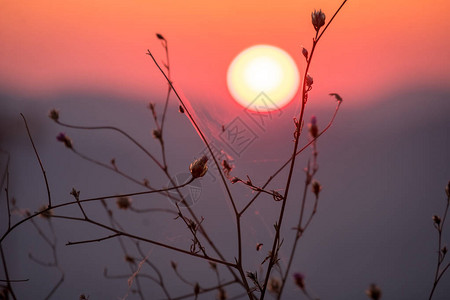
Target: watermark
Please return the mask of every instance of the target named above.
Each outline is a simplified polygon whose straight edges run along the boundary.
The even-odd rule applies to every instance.
[[[233,162],[226,153],[233,154],[233,156],[241,157],[246,150],[259,138],[257,132],[266,132],[267,128],[274,119],[279,118],[282,114],[282,110],[264,92],[260,92],[250,104],[244,108],[243,113],[235,117],[228,123],[222,126],[222,130],[218,137],[226,148],[223,149],[212,141],[210,143],[211,153],[206,146],[200,153],[200,156],[205,155],[209,158],[209,170],[207,174],[214,182],[216,179],[213,170],[218,170],[213,160],[211,151],[220,166],[225,159],[229,163]]]
[[[202,190],[201,180],[197,178],[197,179],[193,181],[184,187],[183,188],[175,189],[168,191],[170,196],[167,197],[170,202],[176,205],[181,208],[186,207],[191,207],[196,204],[199,200],[201,196]],[[192,177],[190,173],[180,173],[171,178],[168,184],[169,188],[181,185],[189,181]],[[180,197],[180,192],[183,197],[185,201],[182,201]]]
[[[255,141],[258,137],[254,131],[238,116],[234,119],[226,126],[225,125],[219,137],[238,157]]]
[[[281,117],[282,113],[281,109],[262,91],[245,109],[244,111],[251,120],[253,120],[262,131],[265,132],[269,121],[273,120],[275,116],[276,118]]]

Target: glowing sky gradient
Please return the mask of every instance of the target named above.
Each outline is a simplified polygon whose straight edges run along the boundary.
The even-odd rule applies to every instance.
[[[179,92],[189,100],[186,104],[208,139],[219,145],[222,126],[239,117],[258,135],[240,157],[229,150],[239,163],[232,174],[244,178],[248,174],[256,183],[264,180],[291,154],[293,134],[292,112],[295,105],[289,105],[265,127],[261,127],[233,100],[226,83],[227,70],[234,57],[246,48],[260,44],[273,45],[286,51],[295,60],[302,78],[305,62],[300,47],[311,48],[314,33],[310,13],[315,9],[322,9],[329,19],[341,2],[336,0],[257,1],[54,0],[0,0],[0,147],[11,152],[11,191],[23,207],[38,209],[46,195],[41,173],[19,113],[26,115],[46,169],[54,197],[59,201],[69,200],[69,192],[74,186],[81,189],[83,197],[117,194],[135,190],[136,186],[103,169],[81,161],[54,139],[62,129],[46,117],[53,107],[60,110],[62,120],[79,125],[114,125],[130,133],[156,153],[159,143],[150,136],[154,127],[147,104],[155,101],[159,118],[167,89],[166,83],[146,52],[149,48],[160,63],[165,60],[165,53],[154,33],[160,33],[168,40],[172,78]],[[313,114],[324,129],[337,103],[327,94],[334,91],[344,97],[343,104],[332,127],[319,142],[319,180],[324,186],[318,214],[302,243],[295,269],[307,274],[307,281],[322,299],[367,299],[363,292],[372,281],[383,287],[383,299],[424,299],[430,289],[435,264],[436,238],[431,216],[442,212],[444,187],[450,178],[449,100],[450,64],[450,0],[349,0],[317,47],[310,71],[315,80],[305,115],[305,126]],[[117,263],[112,240],[92,247],[71,248],[60,252],[69,275],[54,299],[86,293],[93,299],[111,299],[123,296],[127,289],[126,279],[117,284],[103,277],[104,267]],[[137,153],[118,136],[102,132],[67,130],[75,145],[108,164],[113,156],[120,166],[139,178],[148,177],[154,186],[167,186],[167,182],[141,152]],[[41,299],[52,286],[48,271],[27,260],[29,252],[43,253],[49,249],[43,241],[37,242],[34,228],[25,226],[12,235],[6,254],[15,278],[31,278],[24,287],[17,283],[17,293]],[[169,106],[165,136],[171,172],[187,172],[189,163],[205,149],[185,115],[180,114],[173,96]],[[235,224],[229,203],[216,195],[218,186],[209,177],[204,180],[203,197],[195,209],[207,217],[211,230],[228,255],[234,255],[235,234],[222,224]],[[255,244],[263,241],[264,247],[270,244],[276,203],[269,197],[246,215],[246,245],[249,271],[258,269],[267,249],[255,254]],[[170,224],[159,221],[167,216],[158,214],[156,219],[129,218],[136,231],[159,239],[174,238],[173,243],[184,247],[189,239],[170,215]],[[83,238],[86,232],[97,238],[105,233],[69,223],[60,227],[62,243]],[[168,279],[177,279],[169,267],[170,261],[184,258],[156,248],[150,255],[167,271]],[[304,152],[296,166],[295,180],[302,183],[309,153]],[[435,300],[448,299],[450,276],[447,272]],[[251,190],[233,184],[241,204],[252,196]],[[199,273],[197,261],[188,260],[182,267]],[[285,174],[281,174],[271,188],[284,187]],[[295,184],[290,192],[293,198],[300,194],[302,186]],[[296,215],[291,214],[283,226],[289,231]],[[163,207],[173,204],[161,196]],[[184,291],[184,286],[174,286],[178,294]],[[297,289],[292,289],[285,295],[297,295]],[[298,202],[290,202],[293,213]],[[4,192],[0,197],[0,205],[4,204]],[[304,132],[302,143],[309,137]]]
[[[329,19],[340,3],[334,0],[273,2],[269,1],[150,1],[64,1],[34,0],[30,1],[2,1],[0,5],[0,88],[25,93],[53,93],[61,89],[78,90],[94,90],[126,95],[131,99],[147,98],[151,91],[159,90],[164,82],[144,52],[149,48],[162,60],[164,54],[154,34],[158,31],[168,39],[174,81],[187,96],[228,101],[231,97],[226,88],[226,71],[233,58],[243,49],[256,44],[269,44],[285,49],[296,61],[301,71],[305,67],[300,45],[310,49],[313,31],[310,21],[310,12],[321,7]],[[322,41],[311,69],[312,74],[320,74],[315,80],[315,90],[323,93],[338,91],[347,96],[347,101],[360,103],[366,94],[391,91],[406,85],[442,85],[450,80],[450,40],[449,36],[450,20],[447,16],[450,6],[450,2],[445,0],[419,1],[366,0],[348,2]]]

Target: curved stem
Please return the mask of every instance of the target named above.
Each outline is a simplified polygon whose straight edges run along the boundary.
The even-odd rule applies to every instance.
[[[160,162],[144,147],[137,141],[122,129],[112,126],[84,126],[72,125],[60,122],[61,121],[57,120],[55,122],[60,125],[68,128],[86,130],[112,130],[118,132],[127,138],[146,154],[149,158],[155,162],[155,163],[159,168],[164,169],[164,168]]]
[[[272,269],[275,263],[275,258],[277,255],[276,250],[279,242],[280,236],[280,232],[284,215],[285,208],[293,173],[301,131],[303,120],[305,107],[307,100],[307,95],[309,88],[307,91],[307,82],[306,80],[313,56],[318,42],[339,11],[348,0],[344,0],[333,16],[318,37],[318,32],[316,32],[316,36],[313,41],[313,44],[310,55],[308,59],[303,78],[302,93],[302,101],[300,114],[298,119],[297,126],[295,134],[295,140],[293,153],[291,157],[291,161],[287,180],[285,189],[284,198],[282,204],[281,210],[279,215],[275,237],[273,242],[272,249],[271,257],[269,261],[268,269],[266,274],[260,300],[264,300],[265,293],[270,275]]]
[[[120,197],[125,197],[163,192],[183,187],[191,183],[195,179],[191,178],[188,182],[184,183],[181,185],[163,189],[157,190],[139,192],[108,196],[91,198],[85,199],[81,199],[78,201],[73,201],[60,204],[49,207],[39,212],[30,215],[13,225],[10,229],[5,232],[0,239],[0,243],[16,228],[27,221],[37,216],[45,213],[52,209],[56,209],[62,207],[81,203],[86,202],[98,201],[106,199],[110,199]]]
[[[48,206],[50,207],[52,206],[50,189],[49,186],[45,170],[42,163],[39,155],[36,148],[31,135],[25,116],[21,113],[20,112],[21,117],[22,117],[26,127],[27,133],[35,153],[37,159],[41,169],[45,182],[47,192],[48,202]]]

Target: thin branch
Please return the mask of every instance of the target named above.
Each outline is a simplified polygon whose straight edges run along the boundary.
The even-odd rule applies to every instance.
[[[265,278],[261,295],[260,300],[263,300],[265,295],[266,290],[272,267],[273,267],[275,263],[274,259],[277,255],[276,250],[278,242],[280,238],[280,232],[284,215],[286,204],[295,164],[297,153],[298,146],[301,133],[301,129],[303,122],[304,112],[308,97],[308,92],[311,87],[307,87],[307,79],[308,73],[315,50],[319,39],[323,34],[347,0],[344,0],[318,38],[316,33],[316,37],[313,41],[311,52],[307,61],[306,67],[304,72],[302,92],[301,107],[300,115],[296,124],[295,139],[293,153],[291,157],[291,161],[285,189],[281,208],[277,224],[277,227],[274,240],[273,242],[271,256]]]
[[[10,283],[14,281],[11,281],[10,279],[7,266],[5,257],[2,245],[0,242],[0,252],[4,270],[5,275],[6,279],[7,290],[9,291],[14,300],[16,300],[17,299],[15,294]]]
[[[136,140],[123,130],[119,128],[112,126],[80,126],[67,124],[62,122],[58,120],[54,121],[60,125],[69,128],[87,130],[112,130],[118,132],[127,138],[146,154],[150,159],[154,161],[156,165],[162,169],[163,169],[163,167],[159,161],[145,148]]]
[[[178,99],[193,125],[196,130],[199,134],[202,140],[208,149],[212,157],[220,175],[225,188],[227,192],[228,196],[235,211],[237,214],[237,210],[232,196],[224,176],[222,172],[221,173],[221,168],[211,148],[209,143],[201,130],[193,117],[176,90],[173,85],[170,79],[162,69],[150,51],[151,50],[147,50],[147,54],[151,57],[154,63],[165,78],[168,83]]]
[[[148,184],[140,181],[123,172],[118,169],[116,165],[112,166],[109,165],[92,158],[80,152],[73,147],[70,149],[77,155],[81,158],[94,164],[95,164],[112,171],[135,183],[139,185],[147,188],[150,190],[154,190],[156,189],[152,187]],[[166,196],[175,201],[180,201],[180,199],[173,196],[169,193],[166,192],[168,191],[161,191],[160,194],[162,194]]]
[[[242,269],[242,242],[240,222],[240,215],[238,211],[234,200],[230,190],[228,186],[220,166],[213,152],[211,147],[206,138],[193,117],[181,98],[177,91],[174,87],[171,81],[162,69],[150,51],[151,50],[147,50],[147,54],[151,57],[154,63],[165,78],[168,83],[181,104],[183,108],[189,119],[200,136],[202,140],[208,149],[217,168],[223,184],[226,190],[229,200],[232,205],[235,214],[237,231],[238,237],[238,267],[242,282],[242,283],[248,292],[250,289],[247,280],[244,273]],[[220,256],[220,254],[214,245],[211,245]],[[230,270],[235,277],[236,275]],[[248,298],[253,299],[253,297],[251,296]]]
[[[160,208],[136,208],[130,205],[129,210],[134,212],[137,213],[157,212],[163,212],[175,215],[177,215],[179,214],[175,211],[170,209]]]
[[[317,41],[319,41],[322,36],[325,32],[336,16],[342,8],[347,1],[348,0],[345,0],[336,11],[330,20],[326,25],[319,36],[318,35]]]
[[[446,272],[450,265],[449,263],[440,271],[443,262],[448,250],[445,247],[445,252],[442,246],[442,234],[445,223],[449,208],[450,204],[450,195],[447,195],[447,202],[442,219],[438,222],[434,220],[435,227],[438,232],[438,241],[437,262],[433,285],[429,296],[429,300],[431,300],[438,284],[442,276]]]
[[[5,182],[8,169],[10,161],[10,156],[9,152],[5,151],[1,149],[0,148],[0,152],[6,154],[7,156],[6,166],[4,171],[2,177],[0,184],[0,188],[3,188],[4,182]]]
[[[308,165],[306,169],[306,176],[305,183],[302,196],[300,214],[297,227],[295,229],[295,237],[293,245],[290,254],[287,265],[284,275],[282,273],[282,279],[281,286],[278,293],[277,298],[278,300],[280,299],[284,289],[295,254],[299,239],[307,228],[316,212],[318,203],[318,196],[315,197],[315,201],[313,210],[304,227],[302,224],[307,196],[307,191],[318,168],[314,168],[310,174],[310,164],[308,161]],[[314,159],[316,159],[316,154],[317,152],[315,148],[313,153]],[[316,161],[314,161],[314,165],[316,165]]]
[[[95,239],[80,241],[74,242],[70,242],[70,241],[66,243],[66,246],[81,244],[94,242],[98,242],[113,238],[123,235],[120,233],[115,233],[117,234],[113,234],[106,237]]]
[[[44,178],[47,192],[48,202],[48,206],[50,207],[52,206],[51,199],[51,195],[47,177],[46,174],[46,172],[44,168],[41,160],[39,155],[32,138],[27,122],[25,117],[21,112],[20,114],[22,117],[26,127],[27,133],[35,153],[36,157],[38,161]]]
[[[183,187],[191,183],[193,179],[192,179],[187,182],[181,185],[168,188],[161,189],[159,190],[147,191],[131,193],[124,194],[99,197],[84,199],[78,201],[74,201],[60,204],[52,206],[51,208],[47,208],[43,210],[30,215],[26,217],[12,226],[8,231],[4,233],[0,239],[0,243],[16,228],[20,225],[29,220],[50,210],[51,209],[55,209],[76,204],[87,202],[98,201],[106,199],[110,199],[120,197],[126,197],[140,195],[156,193],[163,191],[167,191]],[[77,220],[80,218],[72,218]]]
[[[0,279],[0,282],[6,282],[4,283],[9,282],[13,283],[16,282],[25,282],[29,281],[29,279],[25,279],[13,280],[6,280]]]
[[[162,274],[161,273],[159,270],[151,261],[147,260],[146,259],[146,264],[150,266],[155,272],[157,275],[159,280],[158,283],[161,288],[168,299],[168,300],[172,300],[172,299],[165,285]],[[139,254],[143,257],[145,257],[145,256],[138,242],[136,242],[136,247],[138,250]]]
[[[65,273],[62,273],[60,278],[56,285],[53,288],[49,293],[45,299],[47,300],[51,298],[56,291],[63,282],[65,277],[64,274]]]
[[[332,117],[327,126],[318,134],[316,138],[315,138],[310,141],[299,150],[297,151],[296,156],[303,152],[305,150],[312,144],[319,139],[319,137],[323,135],[331,126],[333,124],[339,110],[340,106],[342,102],[338,101],[338,103],[336,107]],[[278,175],[279,175],[284,168],[291,162],[292,158],[291,156],[278,170],[273,173],[266,182],[266,183],[260,188],[265,189],[270,182]],[[260,194],[260,192],[258,192],[241,211],[240,214],[242,215],[254,202]]]
[[[222,260],[198,254],[179,248],[172,246],[153,240],[142,237],[125,232],[95,221],[91,219],[75,218],[70,217],[69,219],[79,221],[84,221],[108,230],[114,232],[119,235],[128,237],[133,239],[142,241],[175,251],[190,255],[196,257],[211,261],[231,267],[236,267],[236,265]],[[90,240],[86,241],[78,242],[67,244],[69,245],[85,243],[94,242],[97,240]],[[63,218],[67,218],[63,216],[52,216],[52,218],[56,217]]]
[[[236,283],[238,283],[234,280],[230,280],[232,281],[228,281],[222,284],[217,285],[213,287],[207,288],[200,288],[200,290],[198,294],[202,294],[210,292],[227,286]],[[196,294],[194,293],[191,293],[184,295],[173,298],[173,300],[180,300],[196,296]],[[242,296],[246,296],[247,295],[246,293]]]
[[[11,212],[10,207],[9,190],[9,172],[7,168],[6,172],[6,189],[5,187],[6,198],[8,214],[8,230],[12,229],[11,228]],[[9,166],[6,167],[8,168]]]

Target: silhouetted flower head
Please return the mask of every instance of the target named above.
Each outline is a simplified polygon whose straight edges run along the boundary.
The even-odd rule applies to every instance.
[[[177,268],[177,263],[173,261],[171,261],[171,266],[175,271]]]
[[[381,298],[381,289],[375,284],[371,284],[369,288],[365,291],[367,296],[371,299],[376,300],[382,299]]]
[[[232,177],[234,178],[231,178],[231,183],[234,184],[242,180],[236,177]]]
[[[49,113],[49,118],[55,121],[58,121],[59,117],[59,111],[55,109],[52,109]]]
[[[312,191],[315,195],[317,199],[319,196],[320,191],[322,190],[322,186],[321,185],[318,181],[314,180],[312,183]]]
[[[61,133],[58,134],[56,138],[57,140],[64,143],[66,147],[72,149],[73,147],[72,141],[71,140],[66,134],[61,132]]]
[[[295,283],[299,288],[304,289],[305,287],[304,279],[304,275],[300,273],[296,272],[298,273],[294,273],[293,276]]]
[[[306,84],[308,88],[311,88],[313,83],[313,77],[308,74],[307,73],[306,80]]]
[[[131,205],[131,199],[128,197],[118,197],[116,203],[119,209],[123,209],[124,210],[128,209]]]
[[[161,130],[156,129],[152,131],[152,134],[155,139],[161,139],[162,137]]]
[[[308,60],[308,54],[309,56],[308,51],[306,48],[302,47],[302,53],[306,60]]]
[[[203,177],[206,173],[208,169],[207,164],[208,159],[206,155],[203,155],[202,157],[196,160],[190,164],[189,169],[193,178],[196,178]]]
[[[309,132],[312,138],[317,138],[319,130],[318,129],[317,122],[317,118],[314,116],[312,116],[310,122],[308,126],[309,128]]]
[[[125,261],[130,263],[134,263],[134,258],[128,255],[125,255],[124,260],[125,258]]]
[[[439,216],[435,215],[433,215],[432,218],[434,222],[436,225],[440,225],[441,221],[441,218]]]
[[[315,11],[311,13],[312,20],[312,24],[313,24],[315,30],[318,31],[324,24],[325,26],[325,21],[326,17],[324,13],[319,9],[319,11],[313,10]]]
[[[43,218],[49,219],[53,214],[53,212],[50,208],[50,210],[48,210],[44,212],[42,212],[39,216]],[[44,205],[39,208],[39,211],[43,211],[47,209],[49,207],[46,205]]]
[[[278,294],[280,291],[281,284],[279,280],[276,278],[270,278],[268,284],[268,290],[273,293]]]

